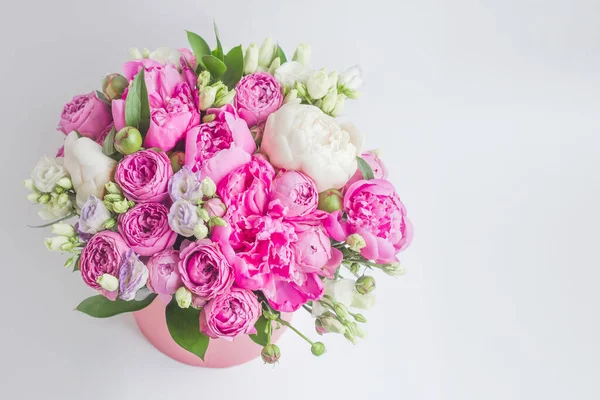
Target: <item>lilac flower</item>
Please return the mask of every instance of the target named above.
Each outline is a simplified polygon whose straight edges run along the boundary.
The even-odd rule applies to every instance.
[[[201,183],[199,177],[199,173],[193,173],[188,166],[183,166],[181,170],[176,173],[169,181],[168,190],[170,196],[173,201],[184,200],[188,201],[194,205],[198,203],[198,201],[202,199],[203,195],[201,188]]]
[[[199,218],[196,211],[196,207],[189,202],[184,200],[179,200],[174,202],[170,210],[168,218],[171,229],[181,235],[188,237],[193,236],[195,227],[199,222]]]
[[[120,268],[119,275],[119,297],[124,300],[129,301],[134,299],[138,290],[145,286],[148,279],[149,270],[139,259],[137,254],[130,248],[126,253]]]

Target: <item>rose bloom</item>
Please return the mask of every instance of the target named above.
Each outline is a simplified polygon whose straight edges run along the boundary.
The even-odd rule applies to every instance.
[[[168,222],[168,216],[169,210],[163,205],[159,203],[143,203],[137,205],[125,213],[120,215],[118,219],[118,229],[125,240],[136,253],[142,256],[150,256],[161,251],[173,246],[178,235],[171,229]]]
[[[269,209],[272,213],[290,218],[306,216],[316,210],[318,202],[318,194],[316,186],[312,180],[308,176],[296,171],[287,171],[281,170],[274,180],[271,187]]]
[[[186,138],[185,164],[190,167],[193,172],[200,171],[201,178],[210,177],[217,185],[223,177],[233,170],[249,162],[256,149],[256,144],[245,121],[240,118],[232,105],[228,104],[219,109],[211,109],[207,110],[207,115],[215,115],[215,119],[211,122],[201,124],[188,132]]]
[[[180,260],[179,251],[168,249],[153,255],[148,261],[146,265],[149,271],[149,275],[147,285],[152,292],[165,295],[173,295],[182,284],[178,268],[178,264]]]
[[[131,81],[139,72],[141,68],[145,68],[145,81],[148,93],[151,114],[150,125],[143,144],[145,148],[157,147],[165,151],[173,149],[178,141],[182,139],[190,128],[199,124],[200,118],[191,88],[174,64],[170,63],[162,64],[156,61],[146,59],[127,62],[124,66],[124,76]],[[117,131],[126,126],[125,115],[126,93],[122,99],[112,101],[112,110],[115,127]]]
[[[169,159],[165,153],[150,149],[127,155],[118,165],[115,174],[115,180],[119,185],[127,198],[135,202],[141,203],[148,202],[159,202],[165,199],[168,195],[167,191],[169,180],[173,175],[173,170]]]
[[[271,74],[264,72],[258,72],[246,76],[240,80],[236,86],[236,93],[234,99],[234,104],[241,118],[251,127],[267,120],[268,116],[281,107],[283,101],[282,88],[275,78]]]
[[[202,310],[200,317],[200,331],[208,336],[212,338],[221,338],[227,340],[231,340],[235,337],[242,334],[255,334],[256,330],[254,326],[261,314],[261,307],[255,294],[248,290],[234,287],[228,292],[220,295],[209,302]]]
[[[83,280],[89,286],[100,291],[106,296],[114,300],[117,295],[117,291],[111,292],[105,291],[97,282],[98,278],[105,274],[109,274],[115,277],[119,277],[119,270],[126,253],[130,248],[119,234],[111,231],[103,231],[93,236],[87,243],[81,254],[80,263],[80,269]]]
[[[105,103],[97,98],[94,92],[88,94],[75,96],[71,101],[64,106],[58,128],[62,133],[67,134],[77,130],[81,135],[96,141],[105,132],[107,128],[112,122],[112,117],[110,107]]]
[[[219,295],[226,294],[232,286],[234,277],[230,261],[234,261],[235,257],[227,248],[228,244],[206,239],[188,244],[180,253],[180,261],[178,265],[179,272],[184,285],[194,294],[204,300],[209,300]]]
[[[361,158],[363,158],[371,168],[375,179],[387,179],[387,170],[383,162],[379,157],[376,151],[371,150],[361,154]],[[343,192],[346,192],[351,185],[357,181],[364,179],[362,172],[358,168],[357,170],[350,180],[346,184],[343,189]]]

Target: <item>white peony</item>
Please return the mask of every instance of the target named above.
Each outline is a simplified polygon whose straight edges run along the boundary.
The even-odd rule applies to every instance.
[[[59,180],[69,175],[63,165],[63,158],[57,158],[53,159],[44,156],[39,161],[31,173],[31,178],[36,189],[44,193],[52,192],[57,185]]]
[[[274,75],[275,77],[281,85],[289,88],[293,88],[296,82],[306,83],[312,72],[309,68],[298,62],[294,61],[290,61],[283,64],[275,71]]]
[[[114,171],[117,162],[102,153],[102,146],[90,139],[85,137],[79,138],[74,131],[67,136],[64,146],[64,166],[70,174],[73,186],[77,195],[76,200],[78,206],[82,207],[91,194],[101,199],[104,191],[104,185],[112,179]]]
[[[129,51],[130,55],[130,59],[134,60],[139,59],[150,59],[158,62],[162,64],[169,63],[174,64],[177,68],[181,68],[181,54],[178,50],[167,47],[160,47],[155,50],[151,52],[147,49],[143,49],[141,52],[138,48],[131,48]]]
[[[341,126],[337,120],[325,114],[315,106],[290,103],[283,106],[277,111],[269,116],[265,128],[261,148],[264,153],[268,156],[272,164],[277,167],[303,172],[314,180],[320,192],[333,188],[337,189],[343,187],[357,170],[356,156],[360,154],[363,141],[362,134],[349,124]]]

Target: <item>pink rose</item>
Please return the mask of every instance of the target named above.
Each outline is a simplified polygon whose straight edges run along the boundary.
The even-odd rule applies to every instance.
[[[215,120],[195,127],[188,132],[186,138],[185,164],[191,168],[193,172],[200,171],[202,178],[209,177],[218,184],[223,177],[233,170],[249,162],[252,154],[256,149],[256,144],[244,120],[240,118],[232,105],[229,104],[219,109],[209,109],[206,114],[215,115]]]
[[[374,260],[378,263],[388,263],[396,261],[395,256],[398,252],[406,248],[410,244],[413,235],[412,226],[406,215],[406,210],[393,186],[389,181],[381,179],[361,180],[356,182],[348,188],[344,198],[344,209],[348,218],[340,223],[347,235],[357,233],[363,237],[367,245],[360,251],[365,259]]]
[[[168,219],[169,209],[160,203],[143,203],[137,205],[125,213],[120,215],[118,219],[118,229],[125,240],[138,255],[145,256],[150,256],[173,246],[178,235],[169,227]]]
[[[150,149],[134,153],[127,156],[118,164],[115,174],[115,180],[121,188],[125,196],[132,201],[140,203],[151,202],[159,202],[165,199],[168,195],[168,184],[169,180],[173,175],[173,171],[170,160],[164,152],[159,152]]]
[[[274,213],[290,218],[306,216],[316,210],[318,201],[318,192],[315,184],[308,176],[296,171],[286,171],[282,170],[273,181],[271,188],[269,210]]]
[[[361,154],[361,158],[363,158],[371,168],[375,179],[387,179],[387,170],[383,162],[379,157],[375,151],[368,151]],[[346,184],[343,189],[344,194],[350,186],[357,181],[364,179],[364,178],[359,168]]]
[[[256,333],[255,324],[261,314],[261,307],[255,294],[249,290],[233,287],[228,293],[221,294],[209,302],[202,310],[200,317],[200,331],[208,336],[212,338],[221,338],[227,340],[231,340],[235,337],[241,334],[252,334]]]
[[[157,147],[165,151],[173,149],[179,140],[183,138],[189,129],[199,124],[200,120],[191,87],[186,80],[180,73],[175,65],[168,63],[162,64],[152,60],[146,59],[127,62],[124,66],[124,76],[131,81],[139,72],[141,68],[145,68],[145,81],[147,89],[151,113],[150,125],[143,144],[145,148]],[[125,127],[125,116],[126,92],[123,99],[113,100],[112,109],[115,125],[117,131]]]
[[[88,94],[75,96],[71,101],[64,106],[59,124],[58,129],[65,134],[69,134],[70,132],[77,131],[82,135],[96,141],[99,135],[101,135],[112,122],[112,117],[110,107],[105,103],[98,99],[94,92]]]
[[[183,283],[192,293],[204,300],[209,300],[219,295],[226,294],[230,289],[233,283],[232,259],[227,257],[222,247],[221,243],[213,241],[209,239],[205,239],[191,243],[180,252],[181,259],[178,267]]]
[[[179,251],[167,249],[153,255],[149,260],[146,265],[149,271],[149,275],[147,285],[150,290],[157,294],[170,295],[174,294],[178,288],[182,286],[182,281],[178,269],[178,264],[180,260]]]
[[[275,78],[271,74],[264,72],[258,72],[246,76],[238,82],[234,99],[235,106],[239,114],[247,123],[251,127],[266,121],[269,115],[281,107],[283,101],[282,88]]]
[[[83,280],[89,286],[100,291],[107,297],[113,300],[117,297],[117,291],[111,292],[107,292],[99,285],[97,281],[99,277],[105,274],[109,274],[115,277],[119,278],[119,270],[126,253],[130,248],[119,234],[111,231],[102,231],[91,238],[87,243],[81,254],[80,263],[80,269]]]

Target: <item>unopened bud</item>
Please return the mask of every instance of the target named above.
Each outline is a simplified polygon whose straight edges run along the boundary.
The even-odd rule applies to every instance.
[[[209,71],[205,70],[198,75],[197,84],[197,86],[199,90],[205,87],[209,84],[211,76]]]
[[[211,197],[215,195],[216,191],[216,185],[214,181],[209,177],[207,177],[202,180],[201,185],[201,190],[204,196],[209,197]]]
[[[213,105],[217,94],[218,88],[212,86],[208,86],[203,88],[199,90],[199,110],[204,111],[214,106]]]
[[[104,274],[99,277],[98,276],[97,282],[103,289],[109,292],[112,292],[118,289],[119,283],[118,279],[114,276],[109,274]]]
[[[50,195],[48,194],[43,194],[39,197],[38,202],[41,204],[46,204],[48,203],[50,199]]]
[[[293,56],[292,60],[298,62],[303,65],[307,67],[310,65],[311,57],[311,47],[309,44],[305,43],[301,43],[296,49],[293,55]]]
[[[62,236],[56,236],[54,237],[45,239],[45,244],[48,250],[53,251],[63,251],[62,246],[66,244],[70,243],[70,241],[68,237]]]
[[[261,353],[261,357],[264,362],[268,364],[272,364],[277,363],[280,357],[280,350],[278,346],[274,344],[268,344],[262,349]]]
[[[367,246],[364,238],[360,235],[355,233],[350,235],[349,235],[346,240],[347,245],[348,244],[350,249],[355,252],[360,252],[360,250]]]
[[[214,217],[210,219],[209,224],[212,226],[219,226],[223,227],[227,226],[227,223],[223,218],[219,217]]]
[[[171,154],[170,159],[171,165],[174,173],[178,172],[185,164],[185,153],[180,151],[178,151]]]
[[[199,217],[202,221],[207,222],[210,220],[210,216],[207,210],[206,210],[201,206],[203,205],[199,205],[196,210]]]
[[[122,194],[116,194],[109,193],[104,196],[104,200],[112,203],[119,202],[124,200],[124,196],[123,198]]]
[[[125,155],[131,154],[137,152],[141,148],[143,139],[141,134],[139,130],[134,127],[125,127],[118,132],[115,137],[114,147],[121,153]]]
[[[58,186],[64,189],[69,189],[73,188],[71,179],[68,177],[62,177],[57,183]]]
[[[118,214],[122,214],[126,212],[129,208],[129,206],[128,201],[124,200],[123,201],[119,201],[112,203],[112,208],[114,212]]]
[[[106,220],[103,225],[105,229],[112,229],[116,224],[116,219],[112,218]]]
[[[376,287],[375,279],[371,276],[361,276],[356,282],[355,287],[357,291],[361,294],[367,294],[372,292]]]
[[[367,320],[362,314],[358,313],[359,314],[352,314],[352,315],[356,322],[362,323],[366,323],[367,321]]]
[[[318,209],[323,211],[330,212],[330,213],[342,209],[343,205],[343,196],[338,190],[334,189],[330,189],[320,193],[318,203]]]
[[[125,90],[129,84],[128,80],[123,76],[117,73],[113,73],[106,76],[103,82],[102,89],[104,93],[111,100],[120,99]]]
[[[175,294],[175,298],[177,303],[180,308],[189,308],[192,302],[192,295],[191,293],[186,287],[182,286],[177,290]]]
[[[122,194],[121,190],[118,185],[114,182],[109,182],[105,185],[105,189],[108,194]]]
[[[23,185],[28,189],[31,190],[35,190],[34,187],[33,180],[31,179],[26,179],[23,181]]]
[[[34,192],[31,193],[27,195],[27,199],[33,203],[38,203],[41,196],[40,193]]]
[[[57,223],[52,225],[52,233],[56,235],[68,237],[74,237],[76,234],[74,227],[72,225],[64,223],[60,222],[62,223]]]
[[[216,116],[215,114],[207,114],[202,118],[202,122],[205,123],[209,123],[215,120]]]
[[[406,269],[398,262],[394,262],[389,264],[384,264],[381,268],[385,273],[391,276],[400,276],[405,274],[406,273]]]
[[[203,223],[198,223],[194,228],[193,233],[196,238],[196,239],[200,240],[206,238],[208,234],[208,227]]]
[[[334,310],[335,312],[340,318],[345,320],[348,319],[349,315],[348,311],[345,305],[341,303],[336,303],[334,307]]]
[[[319,356],[323,355],[326,351],[326,349],[325,345],[321,342],[316,342],[312,344],[311,349],[312,354],[318,357]]]
[[[255,43],[251,43],[246,50],[245,55],[243,60],[244,62],[244,74],[251,74],[257,71],[258,65],[258,61],[259,51],[258,47]]]

